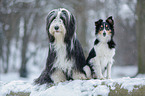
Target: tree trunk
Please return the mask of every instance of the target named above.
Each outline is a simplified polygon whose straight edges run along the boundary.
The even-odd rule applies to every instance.
[[[27,70],[26,66],[27,60],[26,55],[28,43],[27,30],[27,22],[25,21],[27,21],[25,18],[24,22],[25,20],[24,25],[24,35],[22,39],[22,44],[21,57],[21,61],[22,59],[21,64],[20,73],[20,77],[27,77]]]
[[[142,73],[141,74],[145,73],[145,9],[144,11],[145,7],[145,1],[143,0],[137,0],[137,9],[136,10],[137,16],[136,25],[137,23],[136,27],[137,25],[136,30],[137,34],[136,32],[137,37],[138,51],[138,73]]]
[[[20,77],[27,77],[27,67],[26,69],[27,66],[26,65],[28,61],[31,57],[33,54],[34,53],[29,53],[32,55],[28,56],[25,54],[30,51],[28,49],[29,40],[31,36],[33,27],[34,17],[35,19],[35,14],[30,14],[24,18],[24,35],[22,39],[22,45],[21,56],[22,60],[21,58],[22,62],[21,63],[20,73]],[[27,19],[28,18],[30,19]]]
[[[75,10],[76,15],[77,19],[76,17],[77,21],[76,19],[77,23],[77,36],[83,48],[84,54],[86,58],[87,54],[87,49],[86,34],[87,27],[86,24],[86,18],[87,20],[86,15],[86,11],[85,13],[86,9],[85,11],[86,4],[86,0],[82,1],[84,0],[79,0],[79,6],[76,5]]]

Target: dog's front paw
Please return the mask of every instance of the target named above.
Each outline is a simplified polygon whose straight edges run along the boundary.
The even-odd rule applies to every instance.
[[[104,80],[106,78],[102,77],[104,78],[100,78],[100,80]]]
[[[87,79],[91,79],[92,77],[90,68],[87,64],[84,68],[83,66],[83,70],[85,71]]]
[[[102,80],[106,79],[102,76],[98,76],[98,79]]]
[[[110,79],[112,78],[107,76],[106,79]]]
[[[87,79],[85,75],[81,74],[83,75],[79,78],[82,80],[86,80]]]
[[[53,81],[55,85],[56,84],[57,84],[61,82],[65,82],[67,80],[65,79],[59,78],[61,79],[57,79]]]
[[[83,80],[87,79],[85,75],[85,74],[78,72],[73,72],[73,76],[72,76],[74,80],[78,79]]]

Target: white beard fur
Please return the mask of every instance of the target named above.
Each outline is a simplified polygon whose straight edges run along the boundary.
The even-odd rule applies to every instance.
[[[71,71],[74,64],[74,63],[73,59],[69,60],[66,58],[67,53],[66,50],[66,45],[63,40],[64,37],[63,36],[59,36],[63,34],[58,34],[60,35],[56,37],[56,42],[54,43],[56,54],[56,58],[55,62],[53,66],[53,68],[57,68],[63,70],[64,72],[68,71],[68,75],[70,76],[71,75]]]

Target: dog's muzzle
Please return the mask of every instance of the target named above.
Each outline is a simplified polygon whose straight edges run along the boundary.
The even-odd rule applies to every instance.
[[[105,31],[103,34],[104,38],[106,35]]]
[[[59,26],[56,26],[53,28],[57,31],[59,28]]]

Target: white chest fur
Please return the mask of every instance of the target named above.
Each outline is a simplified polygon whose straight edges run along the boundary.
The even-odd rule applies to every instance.
[[[100,43],[102,42],[99,43],[96,45],[94,47],[96,53],[96,57],[92,59],[95,59],[93,61],[94,63],[93,64],[95,65],[99,63],[101,67],[101,69],[105,69],[103,68],[106,67],[108,63],[111,63],[112,64],[114,60],[113,61],[113,57],[115,54],[115,48],[111,49],[109,48],[107,43]]]
[[[55,44],[56,58],[54,63],[53,68],[57,68],[63,70],[65,73],[67,70],[68,74],[69,75],[70,75],[72,68],[74,64],[74,62],[71,58],[71,60],[68,60],[66,57],[67,53],[66,50],[66,46],[64,42],[57,42],[59,43]]]
[[[98,43],[98,44],[94,46],[95,52],[96,50],[96,55],[100,57],[111,57],[112,58],[115,54],[115,48],[111,49],[107,46],[109,45],[105,43]]]

